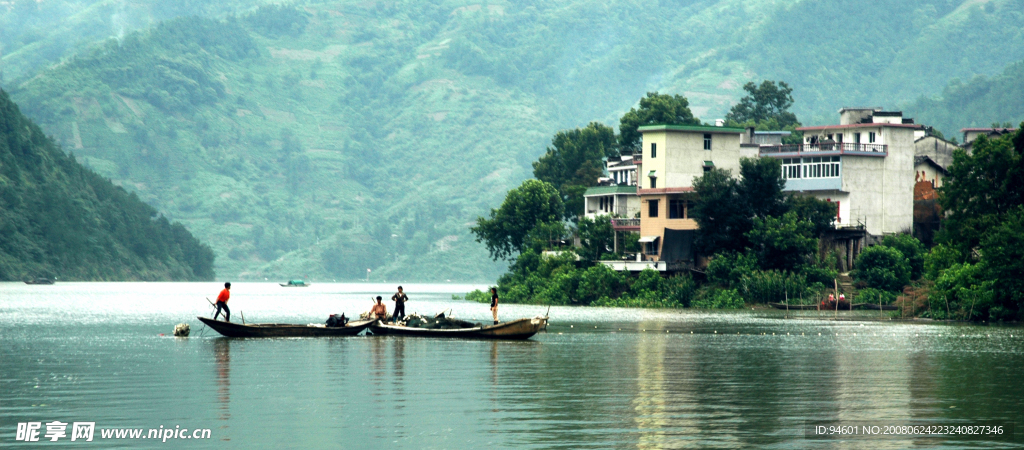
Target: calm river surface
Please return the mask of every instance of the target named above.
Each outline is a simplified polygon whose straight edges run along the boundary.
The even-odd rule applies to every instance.
[[[550,330],[522,343],[370,336],[290,339],[227,339],[203,328],[195,316],[211,313],[205,297],[215,298],[220,283],[59,283],[50,287],[0,282],[0,448],[36,448],[42,446],[197,448],[744,448],[1022,448],[1024,437],[1024,328],[1014,327],[834,320],[817,312],[752,311],[714,312],[552,307]],[[330,312],[354,315],[369,308],[369,294],[390,297],[395,285],[323,283],[306,288],[283,288],[272,283],[236,283],[232,290],[232,320],[255,322],[323,323]],[[1017,425],[1016,438],[889,437],[812,440],[805,436],[805,424],[821,421],[842,425]],[[490,321],[488,306],[451,298],[475,286],[406,284],[407,312],[435,313],[451,308],[457,318]],[[15,442],[17,423],[42,422],[41,438],[51,421],[97,423],[93,443],[70,442],[71,431],[57,442]],[[209,440],[101,440],[101,428],[211,428]],[[502,320],[544,314],[545,306],[501,305]],[[190,323],[192,338],[170,337],[175,323]],[[878,318],[876,313],[855,313],[863,319]]]

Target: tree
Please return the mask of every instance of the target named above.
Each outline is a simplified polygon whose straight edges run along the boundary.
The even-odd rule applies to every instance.
[[[677,95],[659,94],[655,92],[648,92],[646,97],[640,99],[639,109],[633,108],[621,117],[619,129],[619,144],[623,152],[636,152],[640,150],[642,143],[642,136],[637,129],[641,126],[648,125],[701,125],[700,120],[693,115],[688,106],[688,101],[685,97]]]
[[[818,243],[813,234],[813,225],[809,220],[799,218],[795,212],[791,211],[786,213],[780,217],[754,217],[751,231],[746,234],[750,242],[750,250],[757,256],[760,267],[767,270],[794,270],[804,262],[815,250]]]
[[[786,210],[795,212],[799,218],[808,220],[813,224],[814,236],[820,237],[824,233],[829,230],[834,229],[833,225],[837,216],[837,205],[833,203],[818,199],[814,197],[803,195],[789,195],[786,200]]]
[[[787,110],[793,103],[792,90],[786,82],[779,81],[777,85],[774,81],[764,80],[759,87],[753,82],[746,83],[743,88],[749,95],[742,98],[738,104],[734,105],[726,116],[726,120],[740,124],[752,121],[756,125],[767,125],[770,121],[773,126],[769,129],[780,130],[790,127],[799,126],[799,122],[794,114]]]
[[[539,180],[547,182],[557,187],[564,203],[563,216],[568,220],[574,219],[583,213],[584,203],[583,194],[587,188],[594,185],[603,172],[602,158],[615,156],[617,152],[614,130],[610,127],[597,122],[591,122],[586,128],[560,131],[552,138],[552,144],[542,156],[533,164],[534,176]]]
[[[863,250],[858,256],[855,263],[856,269],[852,274],[855,279],[864,281],[871,287],[889,291],[900,291],[910,280],[910,264],[906,257],[899,251],[893,248],[882,245],[876,245]]]
[[[577,228],[582,248],[578,250],[581,256],[584,260],[591,261],[597,260],[613,246],[614,233],[609,216],[599,216],[594,221],[584,217],[580,219]]]
[[[695,244],[700,254],[711,255],[722,251],[741,252],[746,248],[747,241],[744,235],[750,228],[750,215],[746,205],[739,193],[739,182],[730,176],[730,171],[714,169],[694,180],[694,186],[698,199],[694,204],[691,214],[698,225]]]
[[[990,230],[982,240],[980,247],[980,252],[984,261],[983,276],[992,283],[994,299],[993,311],[987,315],[994,319],[1011,319],[1024,308],[1024,257],[1024,206],[1020,206],[1008,213],[1002,223]]]
[[[476,226],[470,229],[476,236],[476,241],[486,245],[493,259],[507,259],[511,256],[522,252],[528,242],[528,235],[539,226],[559,222],[563,211],[563,202],[557,190],[551,184],[538,180],[531,179],[525,181],[518,187],[509,191],[499,210],[491,209],[489,218],[479,217]]]
[[[909,234],[898,234],[894,235],[887,235],[882,239],[882,244],[900,251],[908,261],[910,265],[910,278],[914,280],[918,279],[923,275],[925,254],[928,253],[924,245],[916,238]]]
[[[741,178],[738,186],[740,194],[748,205],[752,216],[763,218],[783,215],[786,208],[786,198],[783,192],[785,181],[782,177],[781,160],[774,158],[742,158],[741,162]]]
[[[972,153],[968,154],[962,150],[955,150],[953,163],[949,168],[949,174],[939,189],[939,202],[947,215],[937,236],[938,242],[954,248],[966,259],[971,259],[986,233],[1000,224],[1007,213],[1024,204],[1024,191],[1018,187],[1024,173],[1024,133],[1019,131],[1012,136],[1006,136],[993,140],[981,135],[972,144]]]

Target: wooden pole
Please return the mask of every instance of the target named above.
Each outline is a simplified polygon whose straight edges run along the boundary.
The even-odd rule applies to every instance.
[[[879,295],[879,306],[880,316],[880,320],[884,320],[884,316],[882,306],[882,297],[880,292]]]
[[[245,323],[244,312],[240,310],[240,315],[242,319],[243,325],[245,325]]]

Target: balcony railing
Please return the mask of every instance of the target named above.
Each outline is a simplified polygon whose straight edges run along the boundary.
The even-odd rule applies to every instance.
[[[876,153],[880,156],[887,155],[887,145],[881,144],[845,143],[819,143],[817,144],[796,144],[769,146],[761,146],[759,152],[763,154],[788,153],[814,153],[819,152],[842,153]]]
[[[640,218],[612,218],[611,221],[613,227],[640,227]]]

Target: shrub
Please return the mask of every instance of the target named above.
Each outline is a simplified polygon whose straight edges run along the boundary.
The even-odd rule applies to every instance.
[[[731,289],[707,289],[702,292],[692,301],[691,306],[695,308],[710,309],[738,309],[744,307],[744,302],[737,290]]]
[[[683,306],[689,306],[694,298],[697,291],[697,284],[688,273],[681,275],[677,275],[664,280],[663,287],[666,298],[671,301]]]
[[[884,305],[892,304],[897,298],[897,294],[892,292],[871,288],[865,288],[857,292],[856,301],[858,303],[865,303],[877,305],[880,301]]]
[[[866,249],[856,258],[856,265],[857,269],[852,272],[853,278],[867,282],[869,287],[890,291],[898,291],[910,281],[910,264],[906,257],[898,250],[882,245],[877,245]]]
[[[984,263],[974,264],[965,263],[954,265],[945,270],[935,283],[934,289],[929,299],[933,316],[943,319],[978,320],[990,319],[995,320],[1001,320],[1005,311],[1003,308],[993,308],[993,283],[984,279],[985,268]]]
[[[485,292],[478,289],[465,294],[465,300],[472,301],[480,303],[490,303],[490,297],[489,292]],[[458,299],[454,294],[452,299]],[[503,296],[499,292],[499,298]],[[502,302],[504,299],[502,298]]]
[[[742,275],[758,269],[758,265],[756,256],[752,254],[736,253],[719,253],[714,256],[709,263],[707,270],[707,274],[709,281],[727,287],[731,286],[738,282]]]
[[[633,283],[630,289],[631,297],[636,298],[651,299],[651,300],[664,298],[663,287],[664,281],[661,277],[659,272],[649,268],[641,271],[637,278]]]
[[[780,302],[802,296],[807,287],[807,282],[804,275],[770,270],[768,271],[754,271],[742,276],[738,284],[738,289],[748,301],[757,303]]]
[[[578,285],[576,296],[582,304],[589,304],[603,297],[611,297],[618,296],[624,290],[627,283],[625,279],[626,275],[620,273],[602,264],[597,264],[582,272]]]
[[[924,262],[927,251],[924,245],[917,239],[911,235],[907,234],[897,234],[895,235],[888,235],[883,238],[882,245],[893,248],[901,252],[908,261],[910,266],[910,279],[914,280],[919,279],[922,275],[924,267]]]

